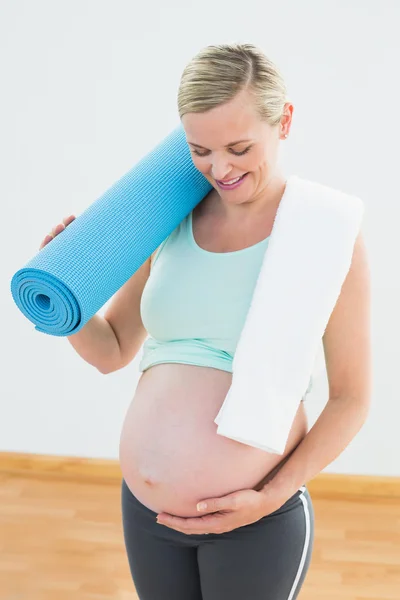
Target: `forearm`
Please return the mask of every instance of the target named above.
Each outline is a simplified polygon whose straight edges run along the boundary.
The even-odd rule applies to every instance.
[[[283,465],[272,480],[263,487],[262,492],[268,493],[272,491],[280,497],[284,502],[288,499],[303,485],[315,477],[341,454],[360,430],[367,419],[369,408],[368,402],[342,398],[329,400],[312,428]]]
[[[119,365],[121,361],[120,350],[117,338],[109,322],[102,315],[96,314],[84,325],[80,331],[72,335],[67,338],[70,343],[78,354],[87,362],[103,373],[108,373]]]

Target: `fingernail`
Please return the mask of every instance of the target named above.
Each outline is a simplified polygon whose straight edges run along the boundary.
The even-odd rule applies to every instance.
[[[201,502],[197,504],[197,509],[198,511],[205,510],[207,508],[207,504],[205,502]]]

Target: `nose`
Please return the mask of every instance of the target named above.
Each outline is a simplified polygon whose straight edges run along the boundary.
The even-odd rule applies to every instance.
[[[216,156],[215,153],[213,157],[210,161],[209,167],[211,175],[215,180],[229,179],[230,175],[233,171],[232,167],[229,163],[228,157],[224,156]]]
[[[229,167],[221,165],[218,165],[218,167],[212,166],[211,170],[211,174],[214,179],[217,180],[229,179],[229,175],[232,171],[233,170]]]

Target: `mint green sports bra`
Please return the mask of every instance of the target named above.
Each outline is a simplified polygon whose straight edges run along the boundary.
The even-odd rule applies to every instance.
[[[222,253],[210,252],[199,247],[194,239],[191,212],[163,242],[154,256],[150,275],[143,290],[140,307],[142,322],[149,335],[144,344],[139,368],[141,372],[154,365],[162,363],[181,363],[211,367],[232,373],[232,362],[240,335],[243,328],[265,252],[269,241],[269,237],[256,244],[238,251]]]

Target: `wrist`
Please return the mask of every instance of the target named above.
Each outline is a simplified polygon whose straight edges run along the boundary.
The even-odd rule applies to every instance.
[[[262,496],[265,509],[267,515],[277,510],[287,501],[288,497],[283,490],[273,485],[272,482],[268,482],[258,491]]]

